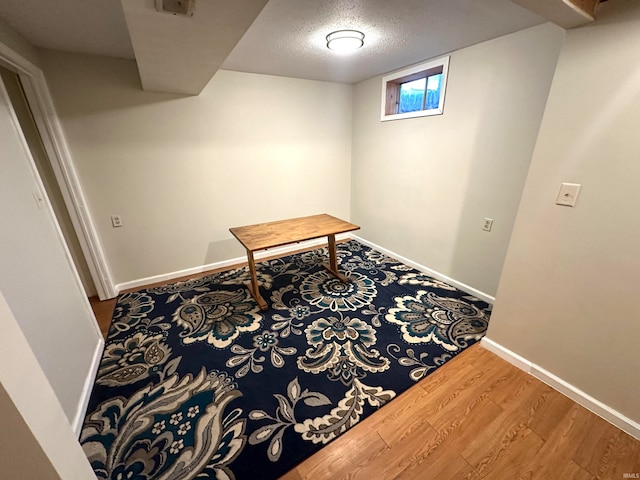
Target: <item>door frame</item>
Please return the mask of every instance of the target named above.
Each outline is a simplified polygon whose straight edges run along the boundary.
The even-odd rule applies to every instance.
[[[43,71],[31,62],[4,44],[0,42],[0,61],[16,71],[21,80],[27,101],[31,110],[68,211],[100,300],[114,298],[118,293],[112,280],[108,263],[87,204],[86,197],[82,188],[62,126],[58,117]],[[69,253],[70,261],[80,282],[80,277]]]

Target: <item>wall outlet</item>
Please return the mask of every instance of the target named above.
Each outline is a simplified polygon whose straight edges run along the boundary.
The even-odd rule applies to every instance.
[[[556,204],[565,206],[574,207],[579,193],[580,192],[581,184],[567,183],[562,183],[561,187],[556,200]]]
[[[493,223],[493,219],[489,218],[485,218],[483,223],[482,230],[489,232],[491,231]]]
[[[122,219],[120,215],[112,215],[111,218],[112,225],[114,228],[123,226]]]

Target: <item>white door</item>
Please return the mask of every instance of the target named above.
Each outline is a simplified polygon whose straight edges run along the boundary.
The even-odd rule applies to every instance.
[[[85,383],[92,373],[102,343],[102,339],[90,306],[51,208],[3,84],[0,80],[0,288],[22,331],[54,391],[71,425],[77,423],[86,398]]]

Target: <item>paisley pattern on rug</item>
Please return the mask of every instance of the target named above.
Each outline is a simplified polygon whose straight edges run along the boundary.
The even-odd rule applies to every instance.
[[[173,321],[183,329],[181,336],[185,345],[195,342],[204,341],[218,348],[228,347],[242,332],[252,332],[260,328],[262,317],[259,313],[259,307],[252,302],[247,289],[242,288],[234,291],[219,291],[205,293],[184,301],[173,315]]]
[[[258,263],[259,281],[270,308],[262,313],[244,285],[250,280],[246,267],[119,296],[80,439],[98,479],[166,480],[183,479],[276,479],[481,338],[487,327],[490,309],[485,302],[352,240],[338,245],[339,266],[350,281],[344,284],[321,266],[328,256],[326,248]]]
[[[147,377],[167,360],[172,350],[169,346],[163,343],[163,334],[149,335],[141,332],[137,332],[123,341],[108,344],[105,349],[98,374],[97,383],[114,386],[136,382]]]
[[[227,407],[240,393],[226,374],[214,371],[208,373],[203,367],[197,376],[188,374],[181,378],[178,374],[173,374],[157,385],[148,384],[132,394],[129,398],[115,397],[104,402],[85,421],[81,437],[81,442],[98,478],[120,479],[182,479],[193,478],[193,471],[211,471],[213,478],[220,478],[220,474],[233,479],[233,473],[226,467],[241,451],[246,441],[244,434],[246,420],[237,409],[226,413]],[[105,444],[104,439],[111,440]]]
[[[467,340],[474,340],[487,329],[488,321],[484,314],[478,307],[455,299],[439,297],[432,292],[420,290],[416,296],[395,297],[397,308],[391,308],[385,318],[389,322],[400,325],[403,339],[409,343],[426,343],[433,342],[441,346],[448,351],[456,351],[468,345]]]

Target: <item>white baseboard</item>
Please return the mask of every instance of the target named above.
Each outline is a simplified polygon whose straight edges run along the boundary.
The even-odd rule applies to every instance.
[[[242,265],[247,262],[246,256],[242,256],[226,260],[182,270],[154,276],[147,277],[115,285],[117,294],[125,290],[149,285],[155,283],[167,281],[186,276],[195,275],[212,270]],[[285,255],[294,251],[309,248],[326,245],[327,241],[325,237],[278,247],[255,253],[253,257],[257,260],[276,255]],[[350,238],[347,234],[336,235],[336,240],[342,240]]]
[[[495,297],[480,291],[472,287],[415,262],[407,258],[397,254],[372,242],[366,240],[356,235],[351,234],[351,238],[352,238],[370,247],[402,262],[420,271],[472,295],[490,304],[494,304]]]
[[[544,369],[520,356],[499,344],[488,338],[484,337],[481,341],[481,346],[502,358],[518,368],[535,377],[602,418],[640,441],[640,424],[630,419],[624,415],[589,395],[583,391]]]
[[[481,340],[482,347],[488,350],[520,369],[527,373],[531,373],[532,362],[529,361],[515,353],[498,344],[485,336]]]
[[[336,235],[336,240],[343,240],[352,238],[368,246],[400,261],[418,270],[474,296],[490,304],[494,303],[495,297],[489,295],[465,284],[404,257],[376,244],[351,233]],[[222,261],[164,274],[143,278],[115,285],[116,292],[119,293],[125,290],[149,285],[155,283],[167,281],[182,277],[199,274],[207,271],[240,265],[247,262],[246,257],[242,256]],[[301,249],[317,247],[326,244],[326,238],[321,238],[278,247],[253,254],[256,260],[276,255],[284,255]]]
[[[93,357],[89,371],[83,387],[82,395],[78,404],[76,415],[73,422],[72,427],[77,437],[81,436],[80,435],[87,408],[95,381],[105,345],[104,339],[99,338]]]

